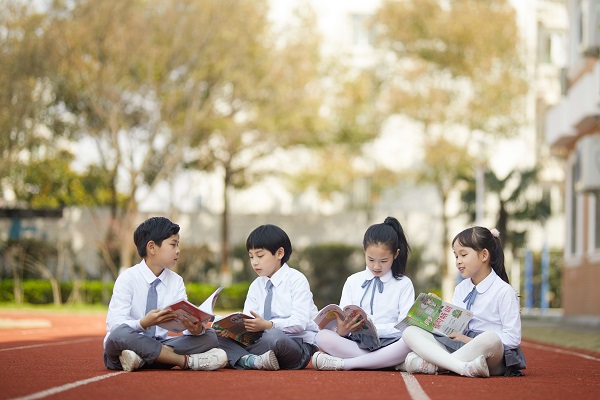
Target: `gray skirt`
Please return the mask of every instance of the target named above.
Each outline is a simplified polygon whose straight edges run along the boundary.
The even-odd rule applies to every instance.
[[[379,350],[378,349],[389,345],[397,341],[401,338],[401,334],[397,337],[379,338],[379,342],[372,336],[364,334],[351,333],[348,339],[353,341],[357,344],[359,348],[371,351]]]
[[[504,355],[505,371],[504,376],[523,376],[524,374],[521,370],[526,369],[526,363],[525,356],[520,347],[513,349],[511,349],[504,345]],[[435,339],[446,347],[448,351],[453,352],[465,345],[466,343],[443,336],[434,335]],[[472,338],[484,332],[482,331],[476,331],[468,329],[464,334],[465,335]]]

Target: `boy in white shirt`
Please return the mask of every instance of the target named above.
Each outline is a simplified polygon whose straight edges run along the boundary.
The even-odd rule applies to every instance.
[[[166,218],[160,217],[153,217],[140,224],[134,232],[134,241],[142,261],[124,272],[116,279],[107,315],[107,333],[104,340],[104,364],[109,369],[131,372],[141,368],[168,369],[178,366],[182,369],[201,370],[215,370],[225,366],[227,359],[224,351],[217,348],[217,336],[212,329],[206,330],[201,323],[185,319],[182,321],[187,330],[183,332],[183,336],[168,337],[168,331],[156,325],[175,319],[177,314],[165,307],[183,298],[188,299],[182,277],[170,269],[175,266],[179,256],[179,226]]]
[[[312,318],[317,312],[308,280],[301,272],[288,266],[287,262],[292,252],[292,246],[288,235],[280,228],[274,225],[262,225],[251,232],[246,242],[252,267],[259,276],[250,284],[243,312],[256,318],[244,320],[246,329],[251,332],[264,331],[260,339],[248,346],[226,337],[224,332],[219,338],[219,346],[226,351],[231,367],[238,369],[256,369],[269,370],[305,368],[316,349],[315,336],[318,329]],[[269,302],[268,290],[272,292],[272,298]]]

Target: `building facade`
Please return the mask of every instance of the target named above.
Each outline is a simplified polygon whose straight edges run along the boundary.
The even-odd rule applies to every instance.
[[[567,50],[567,61],[563,76],[563,95],[557,105],[549,110],[546,116],[545,137],[554,154],[563,161],[565,177],[564,188],[565,231],[566,235],[564,251],[563,286],[563,306],[565,318],[580,320],[600,324],[600,291],[595,289],[600,276],[600,59],[600,0],[568,0],[569,36]]]

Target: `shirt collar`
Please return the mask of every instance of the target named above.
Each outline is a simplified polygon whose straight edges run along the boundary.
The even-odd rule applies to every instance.
[[[271,278],[265,276],[261,277],[262,279],[262,286],[265,287],[267,281],[270,279],[273,285],[273,286],[277,287],[283,281],[285,277],[288,273],[290,269],[289,265],[286,263],[284,263],[279,270],[274,273]]]
[[[147,265],[144,259],[143,259],[139,265],[139,269],[142,275],[148,284],[151,284],[157,278]],[[158,277],[161,283],[165,282],[166,276],[166,269],[164,269]]]
[[[492,285],[494,281],[498,276],[493,269],[492,269],[489,275],[477,285],[476,284],[477,292],[480,293],[485,293]],[[474,286],[471,280],[471,288]]]

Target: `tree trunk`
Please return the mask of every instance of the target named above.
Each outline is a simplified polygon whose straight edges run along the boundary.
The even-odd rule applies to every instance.
[[[231,179],[229,169],[225,167],[225,172],[223,192],[223,209],[221,217],[221,255],[220,278],[221,285],[227,286],[231,284],[232,280],[231,272],[229,264],[229,212],[228,191]]]

